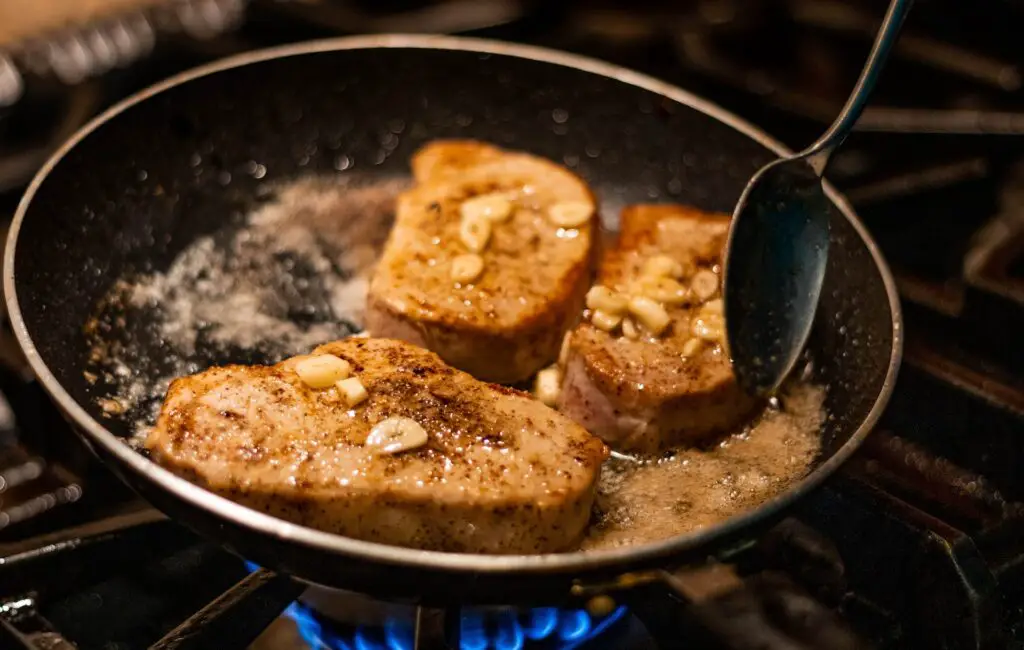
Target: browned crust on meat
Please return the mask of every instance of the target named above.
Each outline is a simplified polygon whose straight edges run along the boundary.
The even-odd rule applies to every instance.
[[[571,334],[561,402],[567,413],[607,440],[616,436],[607,429],[626,426],[625,422],[639,423],[636,436],[628,438],[627,448],[651,452],[681,444],[693,444],[738,425],[756,405],[738,386],[726,354],[707,345],[694,359],[682,360],[682,346],[690,337],[690,322],[697,312],[697,306],[681,306],[668,309],[673,322],[658,340],[630,340],[582,322]],[[599,270],[599,284],[624,288],[639,275],[640,264],[653,254],[670,255],[689,269],[719,266],[728,231],[729,216],[677,205],[633,205],[623,210],[619,237],[605,255]],[[611,412],[594,413],[603,409],[580,387],[593,386],[610,404]]]
[[[575,544],[585,529],[601,464],[608,454],[604,445],[574,422],[517,391],[490,386],[444,364],[435,354],[398,341],[348,338],[316,349],[346,359],[369,392],[369,400],[349,411],[334,389],[313,390],[301,383],[293,369],[300,356],[273,366],[225,366],[173,381],[147,446],[157,462],[214,492],[274,516],[351,537],[411,547],[458,552],[522,553],[564,550]],[[429,432],[426,446],[391,456],[374,456],[363,445],[373,424],[393,416],[412,417]]]
[[[637,204],[625,207],[621,215],[619,231],[614,244],[603,257],[599,271],[599,282],[615,284],[634,274],[635,269],[627,264],[634,256],[634,251],[648,250],[672,256],[688,266],[712,267],[720,264],[731,218],[728,214],[707,212],[690,206],[667,204]],[[658,224],[672,220],[692,223],[695,227],[694,237],[687,242],[685,250],[681,251],[665,250],[666,246],[659,243]]]
[[[411,164],[414,180],[418,183],[425,183],[445,177],[457,174],[468,168],[499,157],[504,153],[501,149],[490,144],[468,139],[435,140],[419,149],[411,158]]]
[[[370,286],[366,328],[373,333],[404,339],[437,352],[446,362],[488,381],[512,383],[526,379],[557,356],[563,333],[576,322],[588,285],[600,235],[597,214],[584,226],[570,230],[558,229],[543,214],[550,205],[559,201],[585,201],[596,205],[595,198],[584,182],[563,167],[529,154],[503,151],[482,143],[458,141],[429,144],[414,157],[414,174],[427,180],[399,196],[396,222]],[[483,275],[471,285],[457,286],[450,277],[451,259],[467,251],[458,236],[461,204],[468,198],[493,192],[517,191],[528,186],[533,193],[519,197],[513,218],[496,226],[490,244],[482,254],[486,265]]]

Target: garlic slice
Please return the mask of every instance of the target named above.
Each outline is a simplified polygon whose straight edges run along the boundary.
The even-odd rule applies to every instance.
[[[498,193],[493,193],[474,197],[463,202],[460,207],[461,218],[471,219],[482,218],[494,222],[503,222],[512,216],[512,204],[505,195]]]
[[[690,297],[690,292],[684,285],[669,277],[648,277],[642,279],[639,284],[640,293],[645,296],[663,304],[674,305],[680,305],[686,303]]]
[[[597,328],[607,332],[611,332],[617,328],[622,320],[622,316],[608,313],[601,310],[594,310],[591,315],[591,323]]]
[[[667,328],[670,323],[670,317],[661,304],[649,298],[641,296],[635,296],[630,300],[629,307],[629,311],[647,331],[656,336],[660,334]]]
[[[719,288],[719,278],[715,273],[707,269],[702,269],[695,274],[691,282],[691,287],[694,293],[701,301],[705,301],[714,297]]]
[[[425,429],[413,419],[402,417],[391,417],[380,422],[372,428],[365,442],[365,446],[369,448],[375,453],[381,455],[391,455],[423,446],[428,440],[428,435]]]
[[[725,337],[724,320],[722,317],[711,314],[702,314],[691,323],[691,333],[695,336],[707,341],[714,342],[723,342]]]
[[[701,308],[701,312],[715,315],[722,316],[724,312],[724,304],[721,298],[716,298],[705,303]]]
[[[347,378],[351,372],[351,367],[348,362],[336,356],[329,354],[321,354],[300,360],[295,364],[294,369],[301,381],[311,388],[319,389],[328,388],[338,381]]]
[[[484,263],[483,258],[479,255],[474,253],[470,253],[456,256],[452,261],[451,268],[451,276],[454,281],[460,283],[469,283],[474,281],[482,274],[484,267]]]
[[[626,317],[622,323],[622,333],[627,339],[636,340],[640,337],[640,332],[632,318]]]
[[[548,406],[555,406],[560,395],[561,385],[561,371],[556,367],[549,367],[538,372],[535,380],[534,393],[538,400]]]
[[[335,382],[335,385],[339,393],[349,408],[353,407],[364,401],[368,398],[368,392],[360,380],[356,377],[352,377]]]
[[[627,298],[607,287],[600,285],[595,285],[590,289],[586,295],[586,307],[592,310],[599,310],[612,315],[620,315],[626,312],[628,304]]]
[[[594,211],[593,206],[587,202],[577,201],[566,201],[552,204],[548,210],[548,218],[553,224],[562,228],[576,228],[587,223],[591,217]]]
[[[641,275],[649,277],[662,277],[679,278],[685,273],[682,264],[674,259],[666,255],[655,255],[645,260],[642,266]]]
[[[683,344],[681,352],[684,357],[691,357],[700,351],[703,345],[703,340],[700,338],[690,338]]]
[[[484,217],[477,216],[475,217],[463,217],[460,223],[459,236],[464,245],[473,253],[479,253],[486,249],[492,234],[492,222]]]

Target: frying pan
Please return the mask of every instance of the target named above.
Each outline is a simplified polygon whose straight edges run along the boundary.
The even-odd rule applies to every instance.
[[[876,247],[846,201],[829,186],[832,242],[823,295],[809,349],[815,380],[827,386],[827,421],[821,432],[823,451],[806,477],[783,494],[746,513],[697,532],[635,547],[535,556],[491,556],[429,552],[375,544],[308,529],[235,504],[169,473],[126,445],[127,418],[105,415],[95,401],[104,388],[84,380],[89,351],[82,327],[117,277],[132,268],[164,269],[185,246],[258,204],[267,183],[314,174],[362,173],[384,177],[406,174],[410,153],[429,140],[447,137],[475,138],[545,156],[571,166],[591,183],[603,206],[603,219],[614,228],[618,207],[631,202],[672,201],[728,213],[752,171],[788,151],[760,131],[706,101],[660,81],[601,62],[544,49],[480,40],[431,36],[372,36],[323,41],[245,54],[174,77],[115,106],[86,126],[55,154],[31,183],[10,229],[4,265],[4,287],[12,326],[39,380],[88,446],[132,487],[165,513],[253,561],[310,582],[389,598],[434,603],[496,603],[562,600],[600,586],[632,583],[622,575],[664,575],[658,571],[722,559],[746,545],[849,458],[872,428],[890,396],[902,351],[900,315],[894,282]],[[403,125],[389,152],[382,150],[380,134],[394,133],[394,124]],[[234,360],[212,356],[199,360],[206,365]],[[196,168],[197,151],[204,155],[203,169]],[[350,169],[337,171],[339,155]],[[235,177],[226,189],[223,171]]]

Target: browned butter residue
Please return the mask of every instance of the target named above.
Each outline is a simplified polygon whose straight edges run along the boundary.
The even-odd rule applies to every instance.
[[[678,451],[666,458],[646,460],[639,464],[613,459],[604,466],[598,489],[594,520],[582,544],[584,550],[604,549],[652,542],[698,530],[754,508],[783,492],[806,474],[820,449],[820,431],[824,418],[824,388],[802,384],[790,388],[782,399],[782,408],[767,410],[743,431],[726,437],[713,447]]]

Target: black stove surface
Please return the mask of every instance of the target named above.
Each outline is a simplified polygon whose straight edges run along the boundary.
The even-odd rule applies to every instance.
[[[0,336],[0,600],[0,648],[307,648],[412,650],[419,629],[419,647],[515,650],[533,648],[1024,648],[1024,344],[1024,67],[1016,32],[1024,7],[1011,0],[964,7],[949,0],[919,0],[875,99],[833,165],[832,179],[850,197],[890,260],[904,300],[908,346],[896,393],[878,429],[846,468],[736,562],[731,580],[742,587],[683,606],[641,589],[626,602],[596,601],[589,610],[538,608],[449,612],[384,607],[385,615],[344,621],[317,613],[316,596],[285,577],[260,569],[181,528],[141,502],[91,459],[28,375],[9,331]],[[69,89],[27,73],[23,99],[0,115],[0,153],[0,209],[9,214],[40,153],[104,105],[177,70],[241,50],[332,34],[366,31],[459,31],[568,49],[636,68],[709,97],[798,148],[814,138],[842,103],[866,52],[884,2],[795,0],[659,2],[357,2],[251,1],[236,30],[208,38],[158,37],[152,56]],[[362,612],[367,603],[348,594],[341,610]]]

